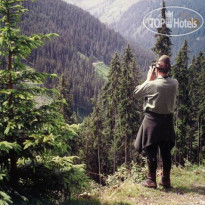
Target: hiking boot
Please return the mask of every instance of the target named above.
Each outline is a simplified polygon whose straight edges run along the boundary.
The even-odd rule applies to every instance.
[[[145,187],[153,188],[157,188],[156,179],[156,173],[150,173],[147,175],[147,179],[142,182],[141,185]]]
[[[157,188],[156,177],[157,162],[156,158],[152,158],[154,159],[147,159],[148,171],[147,175],[147,179],[142,182],[141,185],[145,187],[153,188]]]
[[[159,183],[161,185],[166,188],[170,188],[171,185],[170,180],[170,170],[168,171],[163,170],[161,179]]]

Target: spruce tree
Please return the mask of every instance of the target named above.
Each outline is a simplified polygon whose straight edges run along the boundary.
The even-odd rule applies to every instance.
[[[185,40],[183,45],[181,49],[180,49],[176,59],[175,58],[175,63],[172,69],[172,76],[178,80],[179,84],[179,92],[177,98],[177,104],[176,119],[175,123],[177,139],[176,137],[176,147],[175,158],[175,162],[182,164],[185,157],[187,157],[188,147],[188,138],[187,140],[189,129],[189,114],[190,104],[189,89],[188,84],[189,86],[189,80],[188,59],[189,61],[188,54],[189,53],[188,48],[187,41]]]
[[[194,146],[192,145],[197,143],[197,135],[198,119],[197,115],[199,108],[199,101],[201,97],[201,93],[200,95],[199,90],[200,85],[198,79],[200,75],[201,71],[201,57],[204,55],[201,53],[198,54],[200,55],[196,58],[194,57],[192,61],[192,63],[189,69],[190,76],[189,77],[189,93],[191,102],[190,113],[190,130],[189,149],[189,160],[196,160],[197,152]]]
[[[102,181],[102,170],[104,166],[108,163],[107,158],[107,154],[106,150],[107,144],[106,137],[104,137],[103,130],[103,123],[104,119],[103,106],[101,93],[99,93],[93,112],[91,116],[91,128],[93,132],[93,136],[95,137],[96,141],[97,152],[98,166],[98,180],[101,185]],[[104,160],[105,159],[107,160]]]
[[[198,78],[199,86],[199,97],[200,95],[199,102],[198,111],[197,115],[198,119],[198,143],[197,160],[199,166],[204,158],[202,157],[205,156],[205,80],[204,82],[205,76],[205,57],[204,53],[203,55],[200,60],[201,60],[201,70],[200,74]]]
[[[172,43],[169,35],[171,34],[171,30],[167,27],[166,22],[166,8],[165,1],[163,0],[162,3],[161,15],[161,19],[164,20],[164,21],[161,26],[162,27],[157,28],[157,30],[158,34],[155,34],[156,42],[155,46],[152,49],[153,52],[159,57],[163,55],[166,55],[171,56],[171,49]]]
[[[110,72],[109,70],[108,80],[97,97],[97,99],[93,99],[93,111],[91,115],[83,121],[82,130],[82,135],[85,139],[85,140],[82,146],[84,147],[83,150],[84,159],[87,165],[89,173],[97,173],[98,178],[94,178],[101,183],[103,182],[101,177],[103,173],[107,175],[116,171],[117,161],[117,137],[115,133],[117,128],[116,126],[117,122],[118,115],[117,110],[117,105],[119,101],[119,78],[121,74],[121,66],[119,56],[117,53],[114,56],[110,66]]]
[[[139,107],[137,106],[139,102],[134,98],[133,91],[135,86],[140,84],[140,72],[133,55],[132,51],[129,46],[125,49],[124,60],[122,64],[121,64],[118,53],[115,54],[111,63],[107,82],[104,86],[94,104],[93,112],[90,117],[84,120],[82,134],[86,140],[83,142],[84,158],[89,168],[88,169],[89,173],[98,173],[98,181],[102,182],[101,178],[103,174],[107,175],[116,171],[117,167],[122,165],[129,156],[129,161],[126,163],[130,162],[133,156],[133,137],[135,137],[139,126],[139,117],[141,113]]]
[[[34,34],[30,36],[22,35],[18,25],[21,16],[26,10],[23,6],[24,0],[0,0],[0,19],[1,23],[0,34],[0,44],[1,48],[0,55],[1,59],[0,82],[1,87],[0,94],[0,170],[1,190],[0,194],[4,204],[8,202],[16,204],[17,200],[21,204],[25,203],[34,204],[45,202],[49,204],[58,199],[64,197],[70,197],[84,186],[86,186],[86,182],[87,178],[84,173],[84,165],[75,165],[74,162],[75,157],[69,157],[70,146],[66,143],[72,141],[72,138],[76,135],[74,131],[65,121],[63,116],[57,111],[61,102],[53,100],[48,103],[41,104],[37,99],[38,96],[48,96],[52,97],[53,89],[48,89],[44,86],[46,79],[56,77],[55,75],[44,73],[39,73],[27,66],[27,57],[31,54],[32,50],[44,45],[46,40],[49,40],[57,34]],[[12,196],[9,199],[8,195]]]
[[[73,106],[73,95],[72,95],[70,90],[69,89],[70,86],[68,81],[65,76],[66,75],[61,75],[57,89],[59,91],[60,95],[58,98],[62,100],[63,99],[65,100],[64,105],[62,108],[61,112],[63,113],[65,119],[68,124],[73,124],[75,121],[75,119],[73,119],[72,104]]]
[[[101,92],[97,95],[97,99],[92,99],[93,101],[93,111],[89,117],[85,118],[82,124],[82,130],[81,134],[83,139],[82,140],[81,147],[78,148],[82,149],[82,152],[83,158],[87,165],[87,172],[91,174],[92,178],[93,178],[101,184],[102,183],[103,183],[102,179],[102,175],[107,171],[103,168],[106,167],[111,166],[107,157],[109,148],[108,149],[107,143],[109,146],[109,143],[106,137],[103,132],[103,121],[105,121],[105,116],[103,104],[102,100],[102,96]]]
[[[195,161],[199,164],[200,164],[200,156],[202,152],[203,148],[203,144],[204,144],[202,136],[204,135],[204,129],[203,125],[204,117],[204,95],[203,97],[204,89],[204,80],[202,80],[204,76],[204,64],[205,60],[204,53],[200,52],[197,58],[193,58],[192,63],[192,64],[189,69],[190,71],[190,76],[189,83],[190,81],[189,88],[189,93],[191,101],[191,106],[190,113],[191,111],[190,122],[191,132],[190,139],[191,137],[190,145],[191,143],[190,150],[190,156],[189,158]],[[192,144],[197,144],[197,148],[192,146],[194,145]]]
[[[116,136],[117,130],[117,121],[119,117],[117,106],[120,100],[119,90],[120,86],[120,79],[122,75],[121,63],[120,62],[119,55],[116,53],[113,58],[110,69],[108,77],[108,81],[104,87],[102,96],[105,109],[106,116],[106,120],[104,124],[105,130],[105,132],[108,137],[110,142],[112,142],[112,148],[109,153],[113,156],[113,174],[116,170],[117,152],[117,141],[119,140],[117,134]]]
[[[119,134],[121,137],[121,141],[123,138],[124,144],[124,161],[127,166],[131,161],[132,159],[132,148],[133,136],[136,136],[137,131],[140,117],[138,110],[135,106],[136,106],[134,97],[133,92],[138,80],[136,74],[137,73],[138,75],[138,72],[132,51],[129,45],[128,45],[124,52],[122,70],[122,74],[120,80],[121,84],[120,82],[119,94],[120,100],[118,104],[119,120],[118,119]]]

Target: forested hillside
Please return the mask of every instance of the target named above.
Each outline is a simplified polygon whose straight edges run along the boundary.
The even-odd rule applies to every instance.
[[[96,204],[100,205],[173,204],[204,204],[205,200],[205,60],[204,49],[192,58],[191,42],[184,38],[172,66],[168,55],[173,55],[171,48],[173,42],[169,35],[170,31],[165,21],[158,29],[158,33],[154,36],[155,44],[152,50],[156,56],[167,60],[156,63],[155,72],[153,66],[147,74],[147,80],[143,83],[145,74],[142,69],[149,61],[150,55],[135,47],[135,43],[129,46],[120,34],[110,30],[89,14],[78,8],[57,0],[0,0],[0,205],[38,205],[73,205]],[[140,129],[144,134],[143,139],[150,135],[153,123],[155,127],[153,132],[162,137],[159,142],[152,142],[144,149],[142,153],[138,153],[134,142]],[[143,103],[157,98],[161,95],[162,102],[153,103],[153,107],[158,109],[159,113],[147,112],[157,117],[150,120],[146,130],[146,115],[143,111]],[[135,92],[138,88],[142,91],[150,82],[155,81],[163,81],[164,89],[162,93],[161,84],[153,93],[149,86],[142,98]],[[165,96],[166,91],[174,94],[173,99],[176,103],[170,112],[167,108],[165,115],[161,108],[170,103],[170,98]],[[166,20],[166,1],[162,0],[161,18]],[[171,150],[169,136],[171,131],[176,137],[173,142],[174,146]],[[168,86],[169,81],[175,81],[176,88],[172,93],[172,88]],[[148,150],[152,145],[157,149],[149,156]],[[72,113],[72,101],[78,118]],[[165,153],[160,144],[166,144]],[[158,123],[159,118],[163,123]],[[170,155],[166,159],[165,154]],[[166,166],[167,160],[170,164]],[[157,151],[159,155],[157,160]]]
[[[140,46],[144,48],[149,49],[153,47],[155,41],[152,33],[143,26],[143,19],[149,12],[153,10],[161,7],[162,0],[145,0],[147,1],[139,0],[133,0],[128,2],[121,0],[114,0],[110,2],[109,0],[103,0],[98,3],[95,3],[91,0],[83,0],[79,1],[71,0],[63,0],[69,2],[70,2],[88,11],[110,27],[119,32],[128,40],[132,40]],[[205,29],[204,25],[200,30],[195,33],[185,36],[190,43],[190,48],[191,52],[190,56],[197,55],[205,46],[204,35]],[[200,13],[204,18],[205,14],[205,7],[204,0],[171,0],[166,2],[167,6],[175,6],[184,7],[195,10],[195,11]],[[172,37],[173,45],[173,56],[176,57],[178,51],[184,39],[184,36],[180,37]],[[86,4],[88,6],[82,6]],[[186,12],[183,14],[186,15]]]
[[[95,70],[92,65],[93,62],[102,61],[109,66],[112,54],[116,51],[120,51],[125,47],[127,43],[121,35],[109,29],[98,20],[82,9],[58,0],[38,0],[34,2],[26,2],[24,6],[31,11],[23,17],[24,20],[21,27],[24,34],[55,32],[61,35],[51,44],[47,43],[44,48],[34,52],[29,61],[33,63],[30,65],[39,71],[52,72],[60,74],[64,73],[70,84],[70,88],[73,94],[74,102],[73,108],[81,117],[89,114],[92,110],[91,98],[96,97],[99,90],[105,81],[100,76],[96,75]],[[138,62],[142,65],[151,58],[148,56],[135,48]]]
[[[122,16],[120,20],[109,26],[120,32],[126,39],[130,38],[138,42],[146,48],[149,49],[153,47],[155,41],[153,33],[146,29],[143,25],[143,19],[146,14],[153,10],[161,7],[161,0],[156,0],[154,1],[150,0],[145,1],[140,1],[135,4],[126,11]],[[173,45],[172,48],[173,60],[176,56],[178,51],[185,38],[189,42],[190,52],[191,50],[190,57],[192,57],[197,54],[204,49],[205,45],[204,36],[205,29],[204,25],[200,30],[192,34],[184,36],[175,37],[171,37]],[[203,0],[194,0],[196,1],[188,0],[171,0],[166,2],[166,6],[173,6],[184,7],[195,10],[195,11],[200,13],[204,18],[205,14],[205,5]],[[187,15],[185,11],[185,15]]]
[[[82,145],[86,151],[84,152],[84,158],[89,172],[99,173],[99,182],[102,174],[106,175],[116,171],[116,168],[123,164],[130,165],[133,159],[140,164],[142,160],[134,149],[133,145],[133,141],[136,137],[142,118],[142,103],[140,99],[133,98],[132,92],[136,85],[140,84],[142,79],[141,72],[137,69],[133,53],[129,46],[124,52],[122,60],[119,59],[119,54],[115,54],[112,61],[107,83],[103,88],[90,117],[83,122],[82,136],[86,136]],[[174,125],[176,137],[172,160],[176,164],[184,165],[187,160],[193,163],[199,164],[204,163],[205,147],[205,102],[204,95],[205,89],[204,85],[205,65],[205,57],[204,52],[199,52],[195,58],[190,58],[191,51],[189,46],[190,42],[185,40],[178,53],[170,72],[170,76],[178,80],[179,84],[179,91],[177,97],[177,105],[174,113]],[[172,42],[170,37],[161,34],[170,32],[168,28],[163,27],[158,30],[159,35],[156,35],[156,42],[153,50],[158,57],[164,54],[168,55],[173,54],[171,51]],[[165,9],[161,9],[162,16],[166,17]],[[193,64],[189,66],[189,58]]]
[[[11,204],[52,204],[59,200],[69,197],[88,185],[87,182],[88,178],[85,174],[84,165],[76,162],[77,156],[72,156],[72,149],[71,145],[77,134],[78,125],[70,125],[68,118],[68,105],[65,103],[69,97],[63,76],[60,84],[62,85],[60,89],[50,89],[45,86],[47,79],[54,79],[58,75],[39,72],[28,66],[28,57],[34,49],[38,48],[58,37],[56,33],[40,34],[22,35],[18,26],[21,16],[26,10],[22,5],[23,1],[15,0],[0,1],[0,49],[0,147],[0,204],[8,205]],[[39,104],[36,98],[44,96],[51,100],[46,103]]]

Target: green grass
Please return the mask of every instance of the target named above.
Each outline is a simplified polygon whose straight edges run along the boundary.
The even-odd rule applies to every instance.
[[[97,190],[93,190],[93,195],[97,196],[100,201],[100,204],[109,205],[129,205],[144,204],[151,205],[149,204],[164,205],[181,205],[201,204],[205,204],[205,167],[194,167],[187,169],[183,169],[179,167],[173,167],[171,174],[171,179],[172,187],[169,189],[165,189],[159,185],[157,189],[152,189],[143,187],[139,184],[134,182],[131,178],[121,183],[117,186],[109,187],[102,187]],[[157,177],[157,181],[161,180],[159,174]]]
[[[81,199],[77,200],[70,200],[63,204],[61,205],[100,205],[101,204],[99,200],[94,199],[88,200],[90,199]]]
[[[87,61],[89,61],[89,58],[83,54],[79,52],[78,51],[78,55],[79,55],[81,59],[83,59]]]
[[[97,63],[93,63],[93,65],[95,69],[96,72],[106,80],[107,80],[107,78],[109,71],[109,67],[107,66],[102,62],[95,62]]]
[[[106,81],[107,79],[107,78],[109,71],[109,67],[104,64],[104,62],[98,61],[98,59],[94,57],[94,61],[97,61],[93,63],[93,66],[95,70],[99,75],[100,76],[104,78]],[[90,60],[88,57],[83,54],[79,52],[78,51],[78,56],[79,54],[80,58],[85,60],[88,61]]]

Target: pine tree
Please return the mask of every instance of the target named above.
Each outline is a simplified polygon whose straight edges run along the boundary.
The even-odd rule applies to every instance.
[[[93,99],[93,111],[91,115],[83,121],[82,130],[82,135],[85,139],[85,142],[83,144],[83,150],[84,160],[88,167],[88,171],[95,179],[101,183],[103,183],[102,179],[102,175],[105,174],[107,175],[115,172],[117,164],[117,137],[115,133],[116,131],[117,109],[117,105],[119,101],[119,96],[118,92],[119,84],[119,77],[121,74],[121,66],[118,54],[116,53],[114,56],[110,66],[110,69],[107,82],[102,89],[97,98],[98,99]],[[95,178],[93,173],[96,173],[97,178]]]
[[[176,146],[175,158],[175,162],[182,164],[185,157],[187,157],[188,147],[187,143],[188,139],[187,140],[189,129],[189,113],[190,105],[189,90],[188,86],[189,82],[189,78],[188,61],[189,60],[188,55],[189,52],[188,49],[187,41],[185,40],[183,45],[178,54],[177,58],[175,59],[175,63],[172,69],[172,76],[178,80],[179,84],[179,91],[177,99],[176,123],[176,133],[177,137]],[[177,161],[177,157],[178,155],[179,159]]]
[[[194,157],[194,151],[193,146],[195,138],[196,119],[196,108],[197,110],[196,104],[197,98],[195,98],[196,84],[196,76],[197,74],[196,69],[197,71],[196,64],[196,60],[195,55],[192,60],[191,66],[189,68],[189,83],[190,81],[189,88],[189,93],[191,105],[190,110],[190,115],[189,124],[190,128],[189,143],[188,148],[189,146],[188,153],[188,157],[187,157],[189,161],[195,160],[194,159],[196,155]]]
[[[53,89],[49,89],[44,86],[46,79],[56,77],[55,75],[44,73],[39,73],[27,66],[27,57],[31,54],[32,50],[37,48],[53,37],[57,36],[57,34],[34,34],[30,36],[22,35],[18,25],[21,16],[26,10],[23,6],[24,0],[2,0],[0,3],[0,20],[2,24],[0,31],[0,42],[1,50],[0,55],[1,59],[0,82],[1,87],[0,94],[0,167],[1,193],[5,192],[10,196],[14,203],[16,200],[22,202],[26,200],[32,204],[36,204],[35,198],[40,202],[47,200],[49,204],[60,197],[59,192],[66,198],[84,186],[87,179],[84,173],[84,165],[75,165],[74,162],[75,157],[69,157],[70,148],[67,142],[71,141],[76,132],[66,123],[63,116],[57,111],[60,103],[53,100],[42,105],[38,100],[38,96],[47,96],[52,97]],[[5,205],[11,199],[3,202]]]
[[[198,111],[197,115],[198,119],[198,143],[197,160],[198,164],[200,165],[203,159],[203,157],[205,154],[205,81],[204,83],[205,75],[205,55],[202,55],[200,61],[201,59],[201,70],[200,74],[198,78],[199,86],[199,97],[200,95],[199,102]]]
[[[119,91],[120,83],[120,79],[122,74],[121,65],[119,58],[119,55],[116,53],[111,63],[111,65],[108,77],[108,81],[107,83],[104,87],[102,96],[105,109],[106,116],[106,120],[104,124],[106,134],[107,135],[109,136],[109,141],[113,142],[112,143],[112,148],[111,153],[113,156],[113,174],[116,170],[117,152],[117,141],[118,141],[116,133],[117,131],[117,127],[118,113],[117,106],[120,100]]]
[[[140,115],[138,111],[135,106],[137,105],[133,103],[135,102],[135,100],[133,95],[133,91],[136,85],[138,80],[136,74],[138,74],[138,72],[132,51],[129,45],[128,45],[124,52],[122,71],[122,76],[121,74],[119,93],[120,100],[118,104],[119,119],[118,122],[119,132],[117,133],[121,136],[121,140],[124,139],[124,161],[127,166],[131,161],[132,159],[132,148],[133,136],[136,136],[137,131],[139,122]]]
[[[189,83],[190,81],[189,88],[189,93],[191,101],[191,107],[190,111],[191,111],[190,121],[191,133],[190,138],[190,143],[191,145],[189,151],[190,149],[190,159],[195,160],[196,161],[200,164],[200,156],[202,152],[203,146],[202,137],[204,133],[203,129],[204,113],[203,108],[204,110],[204,99],[203,95],[204,83],[202,79],[203,79],[204,71],[204,58],[205,60],[204,53],[200,52],[197,58],[193,58],[192,63],[192,64],[189,69],[190,70],[190,74]],[[197,144],[197,149],[193,149],[193,144]]]
[[[152,49],[153,52],[159,57],[163,55],[166,55],[171,56],[171,48],[172,44],[169,34],[170,36],[171,31],[166,25],[166,8],[165,1],[163,0],[162,2],[161,19],[164,20],[164,21],[159,29],[158,27],[157,30],[158,34],[155,34],[155,38],[157,39],[155,46]]]
[[[189,93],[191,102],[190,113],[190,130],[189,149],[189,160],[190,158],[190,161],[192,156],[192,160],[196,160],[196,158],[197,154],[195,149],[193,149],[193,144],[197,143],[196,142],[197,136],[196,137],[198,123],[197,116],[198,109],[199,105],[199,100],[201,96],[200,97],[199,89],[198,89],[200,85],[199,84],[198,79],[200,75],[201,69],[201,58],[203,55],[201,52],[197,58],[194,57],[192,61],[192,63],[189,69],[190,76],[189,77]],[[194,155],[195,153],[195,157]]]
[[[109,159],[109,151],[112,145],[110,141],[110,136],[105,134],[105,129],[104,125],[106,124],[107,126],[107,123],[103,123],[107,120],[102,98],[102,90],[98,95],[97,99],[93,100],[93,107],[94,105],[93,111],[89,117],[85,118],[82,125],[82,130],[81,134],[83,137],[82,147],[84,157],[83,158],[87,165],[87,171],[92,177],[93,178],[101,184],[102,183],[103,184],[104,182],[102,177],[105,173],[107,175],[111,173],[112,173],[113,158]]]
[[[63,113],[65,119],[68,124],[73,124],[75,121],[76,120],[72,118],[73,112],[72,113],[73,100],[73,96],[70,91],[69,88],[70,86],[68,81],[65,76],[66,75],[61,75],[57,89],[61,95],[58,97],[60,100],[65,99],[65,102],[61,112]]]
[[[98,177],[100,185],[102,182],[102,177],[103,159],[107,154],[108,153],[103,153],[103,146],[105,149],[106,143],[105,138],[103,143],[103,139],[104,138],[103,131],[103,118],[104,120],[103,111],[103,106],[101,97],[101,93],[99,93],[96,104],[93,111],[91,119],[92,119],[91,124],[91,128],[93,131],[93,135],[96,139],[97,150],[98,168]]]
[[[134,99],[133,93],[134,87],[140,83],[140,72],[133,55],[132,51],[128,45],[127,49],[125,51],[123,64],[121,64],[118,53],[115,54],[111,63],[107,82],[104,86],[94,104],[93,114],[83,122],[83,128],[82,135],[86,140],[83,142],[84,158],[88,167],[89,173],[97,173],[98,179],[96,180],[100,181],[103,174],[107,175],[115,172],[118,166],[122,165],[129,156],[129,163],[133,156],[133,139],[136,135],[139,124],[140,109],[136,106],[139,102]],[[127,145],[125,142],[127,139]]]

